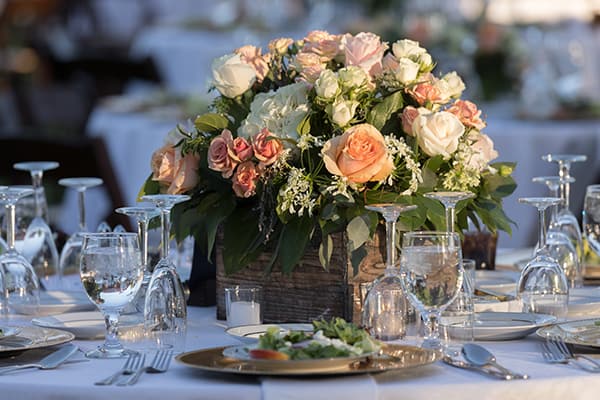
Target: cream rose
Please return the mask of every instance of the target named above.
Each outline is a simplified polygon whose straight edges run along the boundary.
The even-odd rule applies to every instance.
[[[419,146],[427,155],[432,156],[442,155],[443,159],[447,159],[457,150],[460,137],[464,134],[465,129],[463,125],[457,117],[449,112],[443,111],[426,115],[419,115],[414,121],[412,127],[415,133]]]
[[[198,171],[199,158],[196,154],[189,153],[182,155],[180,149],[175,147],[171,144],[167,144],[154,152],[151,159],[152,180],[157,181],[163,186],[168,194],[181,194],[195,187],[198,182]]]
[[[412,136],[416,136],[413,127],[413,123],[416,118],[420,115],[424,115],[432,113],[427,109],[422,107],[416,108],[412,106],[405,107],[401,116],[402,127],[404,132]]]
[[[492,139],[486,135],[473,130],[469,135],[469,140],[472,141],[471,148],[473,152],[467,163],[468,166],[479,171],[483,170],[488,167],[489,162],[497,158],[499,153],[494,149],[494,145]]]
[[[337,93],[339,89],[338,79],[336,75],[333,71],[327,69],[322,71],[319,77],[315,83],[315,90],[318,96],[327,99],[333,98]]]
[[[234,51],[235,53],[240,55],[242,61],[250,65],[254,68],[256,74],[257,82],[261,83],[269,72],[269,63],[271,56],[270,54],[262,55],[262,50],[258,47],[250,45],[246,45],[239,48]]]
[[[370,181],[382,181],[390,175],[394,168],[393,159],[389,156],[383,135],[373,126],[369,124],[362,124],[351,127],[343,135],[334,137],[325,143],[321,153],[327,170],[332,174],[345,177],[350,181],[356,183],[364,183]]]
[[[293,44],[293,39],[289,38],[280,38],[272,40],[271,40],[268,45],[269,51],[274,54],[281,55],[286,54],[288,51],[289,46]]]
[[[250,88],[256,80],[256,73],[253,67],[242,60],[240,54],[229,54],[218,58],[213,61],[212,66],[213,84],[224,97],[234,98],[242,94]]]
[[[440,98],[445,102],[449,101],[452,98],[456,98],[460,96],[465,89],[465,85],[460,76],[456,72],[452,72],[443,76],[440,80],[436,81],[435,85],[440,91]]]
[[[420,65],[414,62],[407,58],[402,58],[398,60],[398,67],[394,71],[394,75],[397,81],[405,85],[415,81],[419,73]]]
[[[407,39],[403,39],[395,42],[392,46],[392,51],[395,57],[399,59],[406,57],[417,59],[421,54],[426,53],[426,49],[420,46],[418,42],[411,40]]]
[[[341,127],[345,127],[351,121],[355,114],[357,108],[359,104],[357,101],[347,100],[336,101],[334,104],[328,106],[326,110],[329,115],[334,123]]]
[[[338,71],[339,80],[342,85],[347,88],[359,88],[365,86],[369,84],[369,77],[367,73],[361,68],[356,66],[348,66],[350,67],[343,68]]]

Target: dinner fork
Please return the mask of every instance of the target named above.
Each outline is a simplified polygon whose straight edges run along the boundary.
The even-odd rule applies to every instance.
[[[600,373],[600,367],[596,362],[591,360],[586,357],[581,357],[591,362],[594,365],[589,365],[582,362],[572,354],[570,350],[563,341],[551,337],[542,343],[542,354],[546,362],[553,363],[560,363],[567,364],[571,363],[580,368],[589,372]]]
[[[585,360],[592,364],[596,369],[600,370],[600,363],[593,358],[582,354],[577,354],[573,353],[570,347],[566,344],[562,338],[558,336],[553,336],[550,340],[555,343],[557,347],[566,358],[570,359],[581,360]]]
[[[144,361],[143,356],[139,353],[133,353],[135,354],[130,354],[126,362],[123,367],[113,374],[102,380],[95,382],[95,385],[111,385],[118,378],[123,375],[130,375],[134,373],[137,369],[143,366]]]
[[[156,353],[150,365],[141,367],[137,369],[133,375],[125,381],[117,383],[118,386],[131,385],[135,384],[138,380],[141,375],[145,372],[152,373],[160,373],[165,372],[168,368],[170,364],[173,354],[173,350],[162,350],[156,351]]]

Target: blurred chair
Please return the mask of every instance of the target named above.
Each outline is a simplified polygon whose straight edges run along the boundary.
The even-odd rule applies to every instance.
[[[63,193],[63,188],[57,184],[59,179],[69,177],[100,177],[104,182],[103,187],[106,191],[111,202],[110,210],[126,205],[103,139],[99,137],[79,137],[75,139],[69,139],[23,135],[0,136],[0,184],[31,184],[30,174],[14,170],[13,164],[22,161],[58,161],[60,164],[59,168],[44,172],[44,184],[47,191]],[[111,226],[122,225],[129,231],[133,231],[129,217],[111,211],[105,219]],[[52,193],[47,193],[49,203],[52,203]]]

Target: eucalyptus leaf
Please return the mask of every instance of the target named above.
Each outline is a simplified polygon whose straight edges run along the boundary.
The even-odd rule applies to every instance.
[[[360,215],[352,219],[348,224],[346,230],[349,242],[349,246],[352,251],[356,250],[369,240],[371,235],[371,231],[369,228],[368,220],[368,216],[364,215]]]

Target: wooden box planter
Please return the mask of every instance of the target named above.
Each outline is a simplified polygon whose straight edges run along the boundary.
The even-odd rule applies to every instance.
[[[270,254],[262,254],[256,262],[232,275],[225,275],[223,264],[223,246],[217,246],[216,256],[217,268],[217,319],[225,319],[226,314],[225,310],[224,287],[238,285],[254,285],[262,287],[263,295],[263,319],[264,323],[308,322],[321,317],[328,319],[337,316],[359,323],[361,306],[360,283],[371,281],[384,272],[385,242],[385,235],[382,229],[367,246],[367,255],[363,260],[356,275],[354,273],[347,247],[347,239],[343,233],[333,235],[334,247],[329,271],[324,270],[319,261],[318,248],[307,247],[307,251],[300,264],[296,266],[291,275],[284,275],[276,264],[270,274],[265,274],[265,266],[271,258]]]

